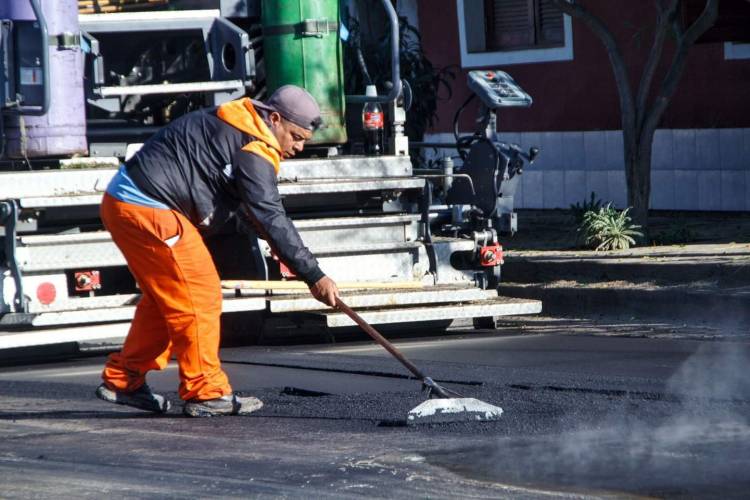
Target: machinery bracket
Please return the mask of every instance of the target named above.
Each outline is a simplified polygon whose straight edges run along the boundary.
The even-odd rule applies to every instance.
[[[438,262],[437,253],[433,244],[430,226],[429,209],[432,204],[432,184],[426,180],[420,200],[420,207],[421,215],[420,224],[422,227],[422,238],[429,261],[429,271],[433,276],[436,284],[438,281]]]
[[[75,50],[81,48],[81,41],[82,37],[81,33],[75,33],[65,32],[48,38],[48,42],[49,46],[61,50]]]
[[[16,244],[18,216],[18,206],[14,200],[0,202],[0,222],[4,227],[4,259],[7,266],[10,270],[14,281],[16,291],[13,305],[16,312],[28,312],[28,303],[23,288],[22,275],[16,257]]]
[[[326,36],[330,32],[334,32],[338,30],[337,23],[332,23],[325,19],[307,19],[302,22],[301,31],[301,36],[313,36],[319,38]]]

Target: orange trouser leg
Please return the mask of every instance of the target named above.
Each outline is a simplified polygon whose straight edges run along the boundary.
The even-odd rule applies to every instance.
[[[111,354],[104,369],[103,378],[111,388],[128,392],[135,390],[145,382],[146,371],[163,369],[169,361],[171,346],[167,325],[155,301],[150,294],[143,292],[136,309],[135,315],[121,352]]]
[[[164,367],[171,352],[177,357],[181,381],[179,392],[181,399],[211,399],[231,393],[232,389],[220,365],[218,354],[220,335],[221,293],[219,278],[211,257],[198,231],[185,217],[174,211],[148,208],[121,202],[106,194],[101,205],[101,216],[113,239],[124,255],[131,271],[147,299],[138,304],[136,315],[122,351],[109,359],[103,375],[105,382],[117,388],[122,388],[121,381],[127,379],[126,387],[137,388],[147,370]],[[165,241],[179,235],[178,241],[171,246]]]

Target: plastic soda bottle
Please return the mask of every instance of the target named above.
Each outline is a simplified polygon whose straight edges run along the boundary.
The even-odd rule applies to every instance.
[[[382,108],[378,102],[369,102],[364,104],[363,111],[364,151],[365,154],[371,156],[383,155],[383,140],[384,116]],[[375,85],[368,85],[366,88],[366,96],[371,97],[377,96],[377,90]]]

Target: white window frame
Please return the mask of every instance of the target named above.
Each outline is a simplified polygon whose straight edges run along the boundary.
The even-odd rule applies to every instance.
[[[744,59],[750,59],[750,43],[725,42],[724,47],[724,56],[725,60]]]
[[[466,26],[464,0],[456,0],[459,28],[459,36],[461,55],[461,66],[465,68],[534,63],[540,63],[556,61],[568,61],[574,58],[571,16],[563,15],[564,35],[564,45],[560,47],[488,52],[469,52],[467,47]]]

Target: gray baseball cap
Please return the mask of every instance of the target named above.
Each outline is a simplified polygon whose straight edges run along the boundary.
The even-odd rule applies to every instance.
[[[293,85],[284,85],[276,90],[265,102],[252,100],[253,105],[257,108],[263,109],[271,112],[276,111],[285,119],[301,127],[311,131],[318,130],[323,125],[321,117],[320,109],[314,97],[303,88]]]

